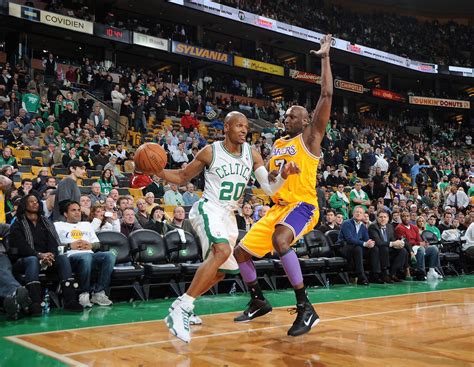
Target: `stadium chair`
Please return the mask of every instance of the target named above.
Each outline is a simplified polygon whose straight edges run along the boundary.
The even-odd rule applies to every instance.
[[[85,186],[90,186],[95,182],[97,182],[97,179],[93,178],[83,178],[82,181],[82,185]]]
[[[121,233],[112,231],[104,231],[97,234],[100,242],[102,251],[110,251],[116,255],[116,261],[112,275],[111,284],[111,289],[133,288],[138,295],[142,300],[146,300],[140,283],[140,281],[144,274],[144,268],[134,262],[132,255],[133,252],[136,252],[136,248],[131,249],[128,238]]]
[[[103,171],[99,170],[88,169],[87,172],[87,174],[89,178],[96,177],[100,177],[102,173],[102,172]]]
[[[91,192],[91,187],[89,186],[79,186],[79,187],[81,194],[90,194]]]
[[[273,260],[275,259],[269,255],[265,257],[260,259],[254,258],[254,263],[257,273],[257,279],[261,279],[268,285],[271,290],[276,290],[276,285],[272,281],[271,277],[275,272],[275,266]],[[237,245],[241,241],[246,234],[246,231],[242,230],[239,230],[239,235],[237,241]]]
[[[304,237],[308,250],[309,256],[312,258],[322,258],[325,262],[325,267],[329,273],[336,273],[344,283],[349,284],[349,278],[347,272],[347,261],[344,257],[336,256],[335,248],[332,248],[333,243],[329,236],[334,237],[334,234],[326,235],[322,232],[318,230],[313,230]],[[326,277],[323,272],[320,276],[326,285]]]
[[[69,174],[69,170],[70,169],[66,168],[53,167],[52,170],[53,175],[67,175]]]
[[[118,190],[120,196],[124,196],[129,194],[129,193],[127,188],[120,187],[116,189]]]
[[[12,154],[17,160],[18,163],[24,159],[32,158],[31,157],[31,153],[29,150],[13,149],[12,150]]]
[[[142,189],[130,188],[128,188],[128,190],[129,194],[133,196],[135,198],[139,198],[144,196],[143,193]]]
[[[138,249],[137,257],[137,261],[144,264],[144,268],[145,274],[143,280],[143,288],[146,300],[148,301],[151,287],[156,286],[170,286],[177,296],[181,295],[177,284],[175,278],[179,276],[181,272],[181,268],[179,264],[174,264],[169,262],[165,240],[155,231],[145,229],[141,229],[131,233],[129,237],[129,241],[132,248]]]
[[[460,243],[455,242],[451,242],[439,241],[437,237],[433,232],[426,230],[422,232],[421,237],[424,241],[428,242],[431,245],[438,247],[441,265],[441,269],[437,269],[444,275],[444,270],[443,268],[454,273],[458,276],[460,275],[452,263],[460,263],[460,254],[456,252],[456,246],[459,252]],[[448,251],[453,250],[455,251]]]
[[[37,158],[22,158],[21,160],[21,164],[23,165],[40,166],[41,166],[41,161]]]
[[[28,173],[32,171],[32,166],[30,165],[22,165],[24,164],[20,165],[19,164],[18,171],[22,173],[27,173],[28,171]]]
[[[179,281],[179,286],[181,294],[185,292],[185,284],[191,282],[192,278],[201,264],[200,250],[196,241],[192,234],[188,232],[184,232],[185,242],[183,243],[177,229],[173,230],[165,234],[165,239],[169,258],[171,263],[178,264],[181,268],[181,275]]]

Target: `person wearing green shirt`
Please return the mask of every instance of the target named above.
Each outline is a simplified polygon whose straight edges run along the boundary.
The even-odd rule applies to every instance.
[[[468,193],[467,193],[469,197],[470,197],[474,196],[474,186],[471,186],[468,191]]]
[[[97,181],[100,185],[101,189],[101,193],[105,195],[108,195],[115,185],[116,187],[117,185],[117,181],[115,177],[110,169],[105,169],[102,173],[101,178]]]
[[[425,228],[425,230],[429,231],[435,234],[439,242],[440,239],[441,241],[441,235],[440,231],[436,226],[436,220],[437,220],[436,216],[432,215],[428,218],[428,223]]]
[[[38,111],[40,104],[40,97],[36,94],[34,93],[35,89],[31,89],[30,88],[29,93],[24,94],[22,98],[22,106],[28,113],[32,114],[36,114]]]
[[[438,188],[442,194],[444,194],[447,187],[450,185],[448,177],[446,175],[442,177],[442,181],[438,183]]]
[[[355,185],[353,190],[351,190],[349,200],[350,198],[350,206],[352,210],[357,206],[359,205],[363,207],[366,211],[368,210],[368,206],[371,205],[371,201],[369,199],[368,195],[362,189],[362,185],[360,181],[356,181]]]
[[[331,195],[329,202],[330,207],[336,211],[338,213],[342,214],[344,218],[344,220],[348,219],[349,215],[349,200],[345,194],[344,191],[344,185],[340,184],[337,187],[337,191]]]

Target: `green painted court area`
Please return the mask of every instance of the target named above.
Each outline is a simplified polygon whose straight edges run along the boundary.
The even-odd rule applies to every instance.
[[[49,315],[36,318],[26,318],[15,322],[7,321],[3,315],[0,316],[0,366],[14,367],[19,366],[37,367],[52,366],[64,366],[63,363],[8,341],[3,337],[22,334],[37,333],[69,329],[138,322],[163,319],[172,300],[164,300],[160,299],[145,302],[121,303],[115,304],[111,307],[95,307],[85,311],[81,314],[71,314],[62,312],[58,310],[52,310]],[[328,289],[322,288],[312,288],[308,289],[310,300],[314,303],[319,303],[388,296],[466,288],[474,288],[474,274],[457,277],[449,277],[441,281],[433,282],[406,282],[390,285],[350,286],[336,285]],[[205,296],[196,301],[196,313],[200,315],[239,311],[244,309],[248,301],[248,294],[237,293],[232,295]],[[272,292],[264,292],[274,307],[290,307],[294,305],[294,294],[292,289]],[[229,322],[232,322],[233,315],[229,315]]]

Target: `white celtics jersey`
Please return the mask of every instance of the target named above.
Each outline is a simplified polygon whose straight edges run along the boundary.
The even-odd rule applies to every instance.
[[[227,151],[224,146],[222,141],[212,143],[213,157],[210,167],[206,169],[204,174],[205,180],[205,186],[203,194],[203,198],[208,200],[230,210],[235,210],[238,206],[238,201],[244,192],[253,170],[253,161],[251,149],[248,143],[243,143],[240,156],[237,156]]]

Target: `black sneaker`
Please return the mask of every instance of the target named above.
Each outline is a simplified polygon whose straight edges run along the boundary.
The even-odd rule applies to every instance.
[[[32,302],[29,296],[28,292],[25,287],[19,287],[13,295],[5,297],[3,303],[4,309],[10,319],[17,320],[22,317],[22,311],[28,313]]]
[[[298,336],[306,333],[310,331],[312,327],[316,326],[320,320],[318,315],[311,304],[307,302],[303,304],[297,304],[297,307],[289,310],[290,314],[297,313],[297,317],[292,326],[288,331],[288,336]]]
[[[252,299],[248,304],[247,309],[243,313],[233,319],[236,322],[248,322],[257,317],[262,316],[272,311],[272,307],[267,300]]]

